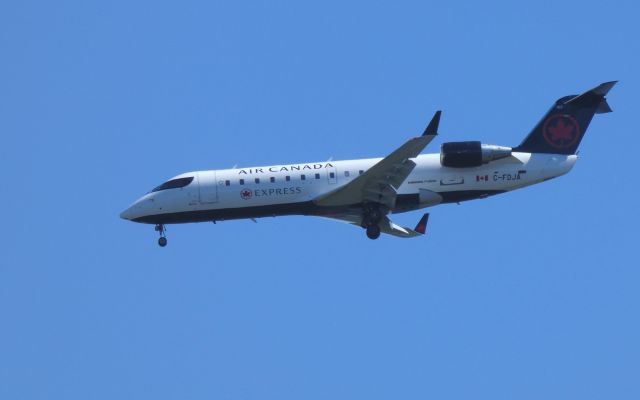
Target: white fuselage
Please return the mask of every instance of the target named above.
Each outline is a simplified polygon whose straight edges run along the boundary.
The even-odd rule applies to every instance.
[[[120,215],[124,218],[140,222],[155,223],[168,223],[191,222],[296,214],[315,215],[330,214],[333,210],[312,205],[313,200],[350,182],[378,162],[381,158],[280,165],[273,166],[219,170],[199,171],[182,174],[173,178],[193,177],[193,181],[183,187],[150,192],[139,199]],[[575,163],[577,156],[548,154],[513,153],[512,156],[472,168],[449,168],[440,166],[440,154],[424,154],[412,159],[417,165],[397,191],[399,202],[390,212],[402,212],[430,206],[441,203],[454,202],[481,198],[535,184],[567,173]],[[437,200],[422,194],[436,193]]]

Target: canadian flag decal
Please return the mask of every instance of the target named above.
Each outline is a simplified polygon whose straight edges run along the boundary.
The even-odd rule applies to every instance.
[[[488,175],[483,175],[485,176],[479,175],[476,176],[476,181],[478,182],[482,181],[487,182],[488,180]]]

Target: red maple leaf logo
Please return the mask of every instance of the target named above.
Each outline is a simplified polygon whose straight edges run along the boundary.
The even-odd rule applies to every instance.
[[[555,114],[546,119],[543,126],[543,137],[549,145],[555,148],[562,149],[567,148],[575,144],[580,137],[580,129],[577,121],[571,115],[559,114]]]
[[[556,141],[563,140],[568,140],[568,141],[572,140],[575,127],[571,124],[566,125],[563,119],[559,119],[555,126],[548,128],[552,140]]]
[[[252,192],[249,190],[245,189],[240,192],[241,198],[246,200],[251,198],[252,196]]]

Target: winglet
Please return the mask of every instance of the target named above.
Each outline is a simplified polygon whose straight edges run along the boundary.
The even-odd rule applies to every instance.
[[[414,230],[415,231],[421,234],[425,234],[428,221],[429,217],[429,213],[425,213],[416,226]]]
[[[424,131],[422,135],[422,136],[431,135],[437,135],[438,128],[440,120],[441,112],[441,110],[437,110],[432,119]]]

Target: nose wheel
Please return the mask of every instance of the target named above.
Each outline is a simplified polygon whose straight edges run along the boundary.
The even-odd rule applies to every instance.
[[[155,231],[157,231],[158,232],[160,236],[158,240],[158,244],[160,247],[164,247],[167,245],[166,230],[166,229],[163,224],[157,224],[155,227]]]

